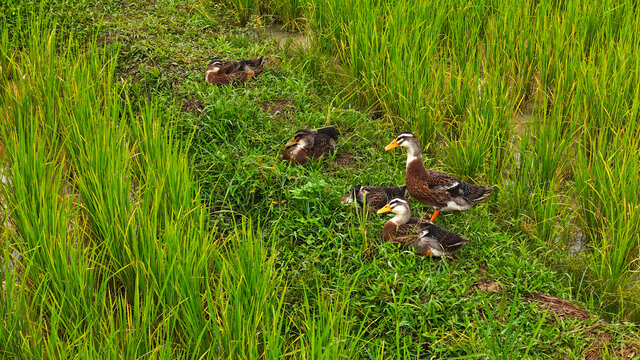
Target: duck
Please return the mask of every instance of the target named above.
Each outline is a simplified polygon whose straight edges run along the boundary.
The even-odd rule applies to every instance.
[[[283,153],[283,158],[297,164],[303,164],[309,159],[316,160],[326,155],[330,155],[334,153],[335,149],[340,133],[335,126],[331,126],[318,129],[301,129],[296,131],[293,138],[285,145],[285,149]]]
[[[224,62],[217,60],[215,60],[209,63],[205,72],[205,79],[208,83],[212,83],[218,85],[225,85],[234,82],[244,82],[263,72],[264,55],[256,59],[253,59],[237,61],[230,61]]]
[[[356,185],[352,188],[350,192],[341,199],[341,203],[356,203],[361,207],[366,205],[368,211],[376,211],[380,209],[392,199],[396,197],[406,198],[408,194],[406,190],[406,186],[396,187],[398,186],[390,187],[381,187]]]
[[[416,252],[421,255],[428,256],[452,258],[453,254],[470,240],[424,219],[415,217],[411,217],[411,210],[409,204],[405,199],[395,197],[376,213],[381,214],[391,212],[395,214],[393,218],[386,222],[382,230],[382,240],[398,243],[405,247],[415,248]]]
[[[407,148],[406,172],[405,176],[407,189],[410,196],[434,209],[430,222],[434,222],[441,212],[465,211],[470,209],[489,196],[493,189],[476,185],[461,181],[449,174],[425,168],[423,161],[419,142],[416,136],[410,132],[401,132],[385,147],[386,151],[399,147]]]

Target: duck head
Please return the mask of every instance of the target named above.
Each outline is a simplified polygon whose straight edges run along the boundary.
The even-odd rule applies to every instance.
[[[376,212],[379,214],[382,214],[390,212],[394,213],[396,215],[390,221],[397,225],[401,225],[407,223],[411,216],[411,211],[408,202],[404,199],[396,197],[394,198],[382,208]]]
[[[420,149],[420,145],[418,139],[413,133],[409,132],[400,132],[385,148],[386,151],[391,150],[397,147],[403,147],[407,149],[408,155],[408,163],[414,159],[422,157]]]
[[[220,70],[223,64],[221,61],[215,60],[211,62],[210,62],[207,67],[207,73],[211,72],[212,73],[218,73]]]
[[[242,72],[246,78],[247,79],[249,79],[256,75],[255,71],[250,67],[248,65],[244,64],[245,65],[241,66],[241,70]]]
[[[285,146],[285,148],[289,148],[295,146],[301,147],[305,149],[309,149],[313,147],[315,140],[315,132],[311,130],[303,129],[298,130]]]
[[[419,143],[417,137],[413,133],[409,132],[400,132],[393,140],[392,142],[388,144],[385,148],[387,151],[395,148],[399,146],[404,147],[408,149],[417,145],[419,148]]]
[[[352,188],[350,192],[341,199],[341,203],[352,203],[356,202],[360,205],[363,205],[365,203],[366,197],[369,192],[370,188],[366,186],[357,185]]]
[[[256,59],[242,60],[241,63],[252,68],[257,68],[261,69],[264,63],[264,56],[262,56]]]
[[[360,191],[362,187],[361,185],[355,185],[348,194],[343,197],[340,201],[342,203],[348,204],[356,202],[358,198]]]
[[[264,56],[259,57],[261,58],[255,59],[244,60],[240,61],[241,70],[245,73],[247,80],[262,72],[263,70]]]

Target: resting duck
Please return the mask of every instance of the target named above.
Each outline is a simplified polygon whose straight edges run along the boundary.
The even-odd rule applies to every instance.
[[[335,126],[330,126],[324,128],[311,130],[305,129],[298,130],[293,137],[285,146],[283,157],[285,160],[289,160],[294,163],[303,164],[309,159],[317,159],[326,154],[328,155],[333,154],[340,134],[338,130]]]
[[[341,200],[342,203],[351,203],[356,202],[361,207],[366,204],[368,210],[372,211],[376,211],[380,209],[392,199],[396,197],[402,198],[406,198],[407,195],[406,186],[398,187],[378,187],[357,185],[346,195]]]
[[[450,257],[463,245],[470,240],[460,236],[452,232],[423,219],[412,217],[410,207],[407,201],[401,198],[394,198],[376,213],[380,214],[392,212],[396,215],[392,219],[386,222],[382,230],[382,237],[384,241],[392,241],[400,244],[404,247],[412,247],[416,249],[417,253],[427,256],[444,257]]]
[[[243,82],[263,72],[263,68],[264,56],[259,57],[261,58],[248,60],[222,62],[217,60],[212,61],[207,67],[205,74],[205,80],[209,83],[213,83],[219,85],[225,85],[231,82]]]
[[[424,166],[419,143],[415,135],[409,132],[400,132],[391,143],[386,146],[384,150],[390,150],[399,146],[407,148],[406,177],[406,186],[410,196],[435,209],[430,221],[434,222],[441,211],[446,212],[468,210],[490,195],[493,189],[479,186],[463,182],[448,174],[433,170],[427,170]]]

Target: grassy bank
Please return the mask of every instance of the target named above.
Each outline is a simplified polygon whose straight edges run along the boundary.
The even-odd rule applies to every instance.
[[[109,3],[102,8],[81,1],[76,9],[94,17],[59,20],[57,31],[30,20],[25,37],[1,42],[0,111],[6,120],[1,132],[2,162],[8,185],[3,185],[0,241],[4,266],[1,276],[5,289],[0,306],[0,346],[4,358],[285,358],[540,358],[631,357],[638,353],[637,326],[609,314],[620,314],[617,293],[606,309],[594,264],[582,278],[563,266],[576,263],[561,250],[573,230],[563,224],[581,225],[584,203],[572,208],[568,200],[584,191],[600,194],[602,185],[587,181],[595,166],[584,165],[583,182],[565,159],[572,150],[578,159],[609,163],[613,170],[602,173],[613,183],[634,158],[593,155],[603,138],[620,147],[633,140],[628,132],[585,131],[581,124],[555,127],[554,116],[539,117],[538,101],[513,101],[512,84],[484,66],[480,97],[476,86],[461,80],[455,84],[469,94],[457,104],[444,106],[454,117],[441,119],[440,125],[416,124],[428,117],[405,118],[391,105],[377,105],[392,117],[364,110],[381,95],[382,84],[367,89],[368,73],[346,80],[368,97],[364,100],[344,89],[341,82],[351,65],[343,59],[344,69],[332,65],[340,47],[316,37],[319,50],[309,52],[264,36],[261,27],[269,17],[249,17],[245,25],[235,9],[200,0],[177,4]],[[442,216],[442,225],[472,239],[454,261],[425,259],[380,241],[380,230],[386,218],[360,214],[338,201],[355,183],[389,185],[404,182],[404,155],[381,150],[399,129],[413,128],[423,140],[427,165],[496,186],[490,202],[466,213]],[[342,133],[335,162],[295,167],[281,162],[281,148],[297,128],[336,124]],[[211,57],[243,58],[269,54],[266,71],[255,80],[238,87],[211,87],[202,82],[202,71]],[[601,250],[600,257],[613,259],[626,272],[632,252],[611,254]],[[514,117],[526,102],[534,115],[512,128]],[[66,37],[74,29],[85,29],[91,36]],[[581,150],[576,139],[589,139],[590,150]],[[539,167],[540,152],[546,154],[547,172]],[[14,249],[21,254],[22,261],[11,260]],[[595,258],[597,251],[587,250],[580,255]],[[626,219],[614,224],[622,230],[629,224]],[[428,211],[414,204],[416,216]],[[594,225],[605,220],[593,212]],[[608,208],[605,216],[615,216],[616,208]]]
[[[524,214],[520,227],[559,251],[580,244],[579,265],[570,273],[580,279],[587,278],[588,296],[596,296],[607,311],[634,319],[638,316],[637,280],[635,276],[640,239],[637,234],[638,219],[638,95],[639,44],[637,40],[640,21],[635,15],[633,2],[603,2],[596,4],[572,1],[557,5],[503,1],[449,1],[432,4],[407,1],[387,2],[319,0],[310,2],[306,17],[317,51],[333,56],[343,65],[345,81],[363,103],[376,107],[394,119],[395,129],[410,129],[418,134],[428,152],[442,161],[445,168],[464,178],[495,185],[501,190],[493,202],[505,220]]]

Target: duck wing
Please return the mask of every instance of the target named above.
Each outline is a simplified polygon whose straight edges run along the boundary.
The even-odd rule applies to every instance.
[[[480,186],[464,182],[460,182],[454,186],[445,190],[450,194],[452,198],[462,198],[466,200],[472,204],[474,204],[484,199],[490,195],[493,189]]]
[[[336,140],[322,133],[318,133],[315,138],[314,144],[312,148],[307,150],[307,154],[313,158],[317,158],[323,155],[327,154],[331,154],[335,151],[335,147],[337,142]]]
[[[223,64],[220,71],[224,71],[225,74],[231,74],[242,70],[243,67],[241,63],[237,61],[228,61]]]
[[[405,246],[411,246],[416,244],[420,239],[420,235],[422,231],[422,227],[425,221],[425,220],[415,217],[411,217],[408,222],[402,225],[396,227],[396,229],[394,242],[399,243]]]
[[[425,170],[425,173],[423,175],[423,180],[428,183],[431,190],[441,191],[445,191],[456,186],[460,183],[460,180],[446,173],[441,172],[434,170]]]
[[[444,228],[429,222],[423,222],[421,225],[421,231],[420,236],[424,239],[432,242],[435,240],[446,252],[451,253],[455,251],[470,240]]]
[[[448,174],[434,170],[426,170],[426,174],[425,179],[431,190],[442,191],[446,191],[453,198],[462,198],[474,204],[484,199],[489,196],[493,189],[480,186],[461,181],[454,177]]]

